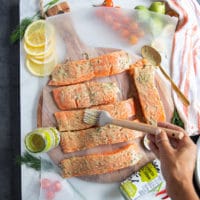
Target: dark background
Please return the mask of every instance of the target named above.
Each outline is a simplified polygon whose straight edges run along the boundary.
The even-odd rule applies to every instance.
[[[19,44],[11,45],[9,42],[9,36],[11,32],[16,26],[19,22],[19,0],[1,0],[0,13],[0,200],[21,200],[21,187],[20,172],[20,168],[15,162],[16,156],[20,154],[20,102],[19,95],[20,97],[19,80],[20,80],[19,73]]]
[[[11,32],[14,28],[19,22],[19,0],[1,0],[0,13],[0,200],[20,200],[21,191],[20,176],[20,167],[15,164],[15,160],[16,156],[20,154],[20,119],[19,96],[19,44],[14,45],[10,45],[9,40],[9,36]]]

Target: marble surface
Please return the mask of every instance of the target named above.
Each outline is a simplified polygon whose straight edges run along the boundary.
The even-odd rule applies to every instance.
[[[32,76],[27,70],[24,64],[24,51],[22,47],[20,50],[20,84],[21,92],[20,90],[21,102],[21,120],[21,144],[23,144],[23,140],[26,133],[36,128],[37,103],[40,96],[42,87],[46,84],[47,80]],[[84,196],[84,199],[91,200],[95,199],[96,200],[113,200],[111,199],[120,200],[124,200],[119,190],[119,183],[106,184],[102,184],[90,182],[83,181],[77,178],[66,179],[71,184]],[[39,199],[39,178],[40,174],[23,166],[22,169],[22,200],[34,200]],[[31,16],[35,11],[37,9],[38,1],[34,0],[28,3],[27,0],[21,0],[20,5],[20,15],[21,19],[27,16]],[[83,8],[91,7],[94,4],[99,4],[103,1],[99,0],[92,0],[88,1],[78,0],[68,0],[68,2],[73,12],[74,11],[79,9],[84,10]],[[115,0],[116,5],[122,6],[126,8],[134,8],[134,5],[139,4],[139,1],[134,1],[134,4],[133,4],[132,0]],[[21,151],[24,152],[24,146],[22,145]],[[146,1],[147,4],[151,2],[150,0]]]

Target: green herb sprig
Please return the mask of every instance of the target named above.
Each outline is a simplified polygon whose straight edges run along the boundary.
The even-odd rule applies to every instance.
[[[42,18],[39,10],[36,14],[31,17],[27,17],[23,19],[19,25],[17,25],[17,27],[12,32],[10,36],[10,40],[11,44],[13,44],[17,42],[17,41],[22,39],[24,36],[25,31],[28,26],[34,21],[39,19],[43,19]],[[58,2],[60,0],[53,0],[48,3],[44,5],[45,12],[52,6]]]
[[[38,171],[42,170],[41,169],[41,162],[42,162],[43,168],[46,170],[49,170],[54,168],[53,164],[49,161],[44,159],[41,160],[41,158],[39,158],[35,156],[32,155],[26,151],[22,156],[18,156],[16,160],[17,164],[21,165],[24,164],[28,167],[32,168]]]
[[[171,123],[176,125],[184,129],[184,124],[180,117],[176,108],[175,108],[171,122]]]

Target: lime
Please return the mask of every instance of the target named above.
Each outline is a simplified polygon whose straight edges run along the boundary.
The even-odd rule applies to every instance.
[[[162,14],[165,14],[166,11],[165,4],[164,2],[154,2],[150,5],[149,10],[155,12]]]

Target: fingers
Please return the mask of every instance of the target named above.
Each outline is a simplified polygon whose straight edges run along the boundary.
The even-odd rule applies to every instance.
[[[175,130],[181,131],[185,133],[187,132],[183,131],[185,130],[180,127],[170,123],[166,122],[158,122],[157,126],[158,124],[158,127],[161,127]]]
[[[161,133],[156,135],[152,135],[150,134],[149,133],[148,138],[150,141],[150,145],[149,145],[151,149],[156,155],[158,158],[160,153],[168,153],[172,151],[173,149],[173,147],[172,147],[168,137],[166,133],[167,132],[161,131]]]
[[[161,131],[161,133],[156,135],[155,138],[155,143],[158,148],[160,151],[161,152],[169,152],[172,148],[172,147],[170,143],[169,139],[165,131]]]
[[[155,143],[154,143],[150,141],[149,146],[151,150],[156,156],[159,160],[160,157],[159,154],[159,150]]]
[[[159,158],[159,150],[155,143],[155,135],[149,134],[148,136],[149,142],[150,140],[149,146],[151,150],[156,156],[157,157]]]

